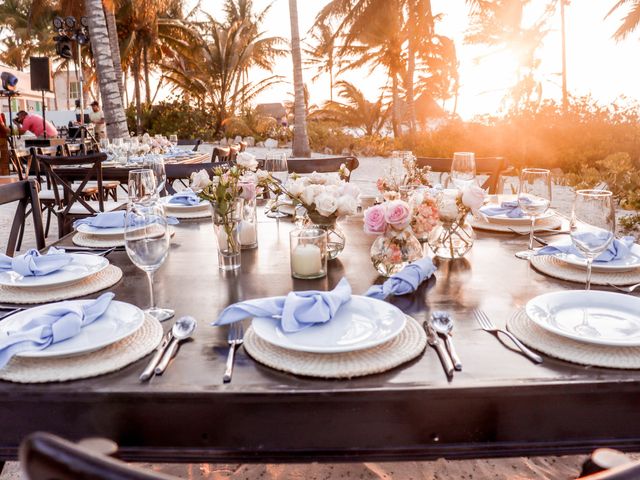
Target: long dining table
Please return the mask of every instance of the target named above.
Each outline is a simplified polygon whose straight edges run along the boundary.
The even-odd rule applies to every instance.
[[[146,357],[119,371],[86,380],[45,384],[16,384],[0,381],[0,460],[16,459],[18,444],[30,431],[48,431],[75,440],[91,436],[107,437],[119,443],[122,458],[141,461],[218,462],[253,462],[395,460],[585,453],[603,445],[636,451],[640,446],[640,372],[585,367],[546,357],[538,366],[478,327],[470,312],[480,307],[499,325],[534,296],[555,290],[580,289],[580,285],[548,278],[513,256],[526,242],[525,237],[477,231],[475,245],[463,260],[437,261],[438,271],[413,294],[388,299],[420,322],[433,310],[448,310],[455,319],[454,338],[464,368],[448,380],[435,351],[429,346],[419,358],[385,373],[346,380],[327,380],[301,377],[264,367],[239,348],[232,383],[222,383],[227,353],[227,327],[210,326],[224,307],[239,300],[286,294],[292,290],[332,289],[343,276],[350,281],[354,293],[363,293],[371,284],[381,281],[371,263],[368,252],[373,239],[362,231],[362,218],[353,217],[341,225],[346,234],[346,249],[330,264],[328,277],[317,280],[293,280],[288,259],[290,221],[260,218],[258,249],[242,251],[242,268],[235,273],[219,271],[211,221],[182,221],[177,227],[168,258],[155,277],[157,304],[174,308],[177,316],[192,315],[200,322],[193,340],[184,344],[164,374],[142,383],[138,378],[150,358]],[[145,307],[150,296],[144,273],[132,264],[124,251],[115,251],[107,257],[124,271],[123,279],[112,289],[117,299]],[[71,245],[71,234],[58,244]],[[164,322],[165,331],[174,323]]]

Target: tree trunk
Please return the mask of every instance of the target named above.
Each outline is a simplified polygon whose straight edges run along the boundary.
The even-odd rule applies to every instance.
[[[115,14],[113,10],[105,8],[105,17],[109,34],[109,42],[112,55],[112,60],[114,65],[114,69],[122,100],[124,98],[125,89],[124,86],[124,78],[122,69],[122,65],[117,29]]]
[[[392,126],[393,130],[394,138],[399,138],[400,134],[399,124],[398,120],[399,114],[398,110],[399,104],[398,83],[397,74],[393,73],[392,76]]]
[[[151,102],[151,97],[150,74],[150,69],[148,57],[148,49],[146,45],[143,48],[143,64],[145,80],[145,102],[149,105]]]
[[[411,134],[414,135],[416,130],[416,117],[414,91],[415,62],[416,50],[416,34],[415,30],[416,12],[414,1],[408,1],[408,54],[406,84],[406,103],[409,120],[410,130]]]
[[[108,136],[111,138],[124,137],[128,136],[128,131],[125,114],[119,89],[110,48],[109,39],[105,16],[101,0],[85,0],[85,8],[91,34],[90,38],[100,89]]]
[[[333,58],[329,59],[329,63],[328,68],[329,68],[330,86],[330,101],[333,102],[334,79],[333,74]]]
[[[304,86],[302,74],[302,66],[298,18],[297,5],[297,0],[289,0],[290,19],[291,29],[291,42],[295,96],[294,109],[293,156],[309,158],[311,155],[306,125],[306,116]]]
[[[139,135],[141,132],[141,128],[142,106],[141,102],[140,81],[140,62],[141,52],[139,51],[134,54],[132,69],[132,74],[134,82],[134,97],[136,109],[136,133]]]

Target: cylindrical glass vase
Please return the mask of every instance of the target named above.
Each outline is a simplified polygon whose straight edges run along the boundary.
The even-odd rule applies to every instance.
[[[242,212],[244,203],[243,199],[239,198],[226,205],[222,211],[215,202],[212,202],[212,217],[215,235],[217,240],[219,269],[226,271],[240,269],[241,263],[240,224],[242,217]]]
[[[308,220],[305,225],[306,228],[318,228],[324,230],[327,234],[327,254],[328,260],[332,260],[338,257],[345,247],[346,237],[342,230],[337,226],[337,217],[325,217],[316,213],[312,213],[308,212],[307,215]]]

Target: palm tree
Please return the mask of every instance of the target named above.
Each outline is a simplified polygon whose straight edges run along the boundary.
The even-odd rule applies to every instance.
[[[335,42],[336,38],[330,25],[323,23],[312,28],[311,33],[311,40],[304,51],[306,58],[305,64],[316,68],[316,74],[311,80],[316,81],[322,74],[327,73],[329,77],[330,89],[330,100],[333,101],[334,79],[334,69],[336,65],[336,47]]]
[[[85,0],[86,14],[89,23],[91,44],[96,67],[104,113],[107,126],[107,132],[109,137],[113,138],[129,136],[120,90],[116,76],[109,41],[109,36],[102,0]]]
[[[616,0],[616,2],[605,18],[609,16],[617,10],[628,6],[629,10],[623,20],[622,23],[612,37],[618,41],[624,40],[629,35],[637,29],[640,24],[640,0]]]
[[[291,45],[293,69],[295,99],[294,108],[293,156],[308,158],[311,156],[307,131],[304,92],[304,85],[302,73],[302,65],[297,4],[297,0],[289,0],[289,7],[291,30]]]

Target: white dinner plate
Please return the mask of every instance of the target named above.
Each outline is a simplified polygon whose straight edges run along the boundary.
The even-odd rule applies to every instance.
[[[176,204],[170,203],[172,196],[167,196],[160,199],[161,203],[169,210],[180,211],[198,211],[205,210],[210,208],[210,203],[205,200],[201,200],[199,204],[195,205],[190,205]]]
[[[529,301],[525,308],[528,317],[539,326],[549,331],[562,336],[583,342],[612,346],[640,346],[640,298],[619,293],[600,291],[575,290],[556,292],[541,295]]]
[[[315,353],[336,353],[356,351],[373,347],[391,340],[401,332],[405,325],[406,319],[402,311],[394,306],[379,300],[361,296],[352,296],[351,300],[342,306],[332,320],[323,324],[314,325],[294,333],[286,333],[280,328],[280,320],[268,317],[255,317],[252,322],[253,329],[258,336],[268,342],[280,347],[292,350]]]
[[[23,357],[43,358],[69,356],[87,353],[104,347],[123,339],[132,334],[140,328],[144,321],[144,313],[137,306],[118,301],[112,301],[107,310],[103,315],[90,324],[82,328],[79,334],[71,338],[51,345],[45,349],[38,351],[21,352],[16,356]],[[27,322],[52,305],[50,304],[29,309],[11,316],[0,323],[0,337],[6,334],[6,332],[18,329]],[[94,300],[76,300],[68,302],[84,304]]]
[[[640,245],[634,244],[631,248],[631,254],[625,258],[608,262],[600,262],[594,261],[592,265],[593,271],[612,272],[621,272],[628,271],[640,268]],[[567,264],[587,269],[586,258],[575,254],[557,253],[553,255]]]
[[[102,256],[90,254],[76,253],[69,254],[73,258],[72,262],[58,270],[47,275],[37,276],[22,276],[17,273],[12,271],[6,272],[0,272],[0,285],[11,287],[28,288],[41,288],[57,286],[61,286],[78,282],[107,268],[109,264],[108,260]]]
[[[83,233],[92,235],[98,237],[105,237],[124,236],[124,227],[100,228],[95,227],[86,224],[82,224],[77,227],[77,231]]]
[[[504,214],[492,216],[485,215],[480,212],[480,213],[485,220],[490,223],[515,226],[520,226],[525,225],[529,226],[531,222],[531,217],[527,215],[517,218],[511,218]],[[543,214],[537,217],[536,224],[540,222],[550,218],[554,216],[555,212],[550,209]]]

